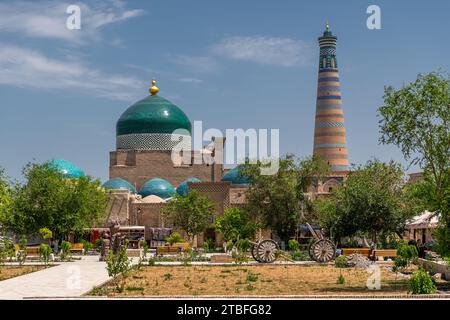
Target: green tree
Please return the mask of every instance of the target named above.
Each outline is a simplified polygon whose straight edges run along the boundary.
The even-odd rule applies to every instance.
[[[99,180],[94,180],[90,177],[84,177],[77,179],[66,179],[46,163],[44,164],[29,164],[24,168],[23,173],[26,181],[22,184],[18,184],[13,187],[11,192],[12,208],[1,217],[1,223],[7,228],[17,234],[36,234],[40,228],[48,228],[53,231],[53,239],[65,239],[70,232],[82,232],[84,228],[95,225],[104,216],[107,200]]]
[[[50,247],[48,244],[42,243],[39,247],[39,253],[40,257],[44,262],[47,267],[50,259],[51,252],[52,252]]]
[[[0,168],[0,228],[1,226],[1,222],[4,218],[8,216],[11,209],[11,198],[8,180],[7,179],[2,168]]]
[[[360,166],[350,172],[343,185],[332,193],[331,197],[319,199],[315,205],[321,219],[321,225],[330,230],[336,238],[351,236],[362,233],[370,235],[375,243],[378,235],[383,235],[402,232],[406,221],[413,213],[403,191],[403,172],[401,166],[393,162],[383,163],[377,160],[367,162],[364,166]]]
[[[279,159],[279,169],[277,173],[273,175],[262,175],[260,169],[264,165],[260,163],[254,164],[243,164],[242,174],[249,176],[251,183],[249,188],[246,193],[246,199],[245,210],[253,216],[261,227],[266,227],[274,230],[281,239],[287,242],[297,229],[299,223],[306,220],[312,222],[315,218],[312,204],[307,194],[309,186],[317,184],[319,180],[324,178],[330,170],[328,164],[322,159],[318,157],[311,157],[300,161],[290,154]]]
[[[168,219],[173,226],[185,231],[189,238],[189,242],[192,244],[194,236],[203,232],[211,225],[214,214],[214,205],[210,199],[205,196],[200,195],[197,190],[191,190],[186,196],[176,195],[174,197],[162,210],[162,215]]]
[[[250,214],[246,211],[235,207],[231,207],[226,209],[223,215],[217,218],[215,222],[215,226],[216,230],[222,233],[224,237],[225,241],[230,241],[234,244],[241,239],[253,239],[257,228],[255,221],[251,219]]]
[[[126,249],[128,245],[128,240],[124,244],[120,245],[119,251],[115,255],[113,250],[109,250],[108,255],[106,259],[106,267],[109,277],[111,277],[114,279],[112,280],[116,285],[116,289],[119,290],[119,282],[117,276],[121,274],[126,277],[131,268],[131,259],[129,259],[126,253]]]
[[[427,206],[429,210],[441,215],[442,227],[440,231],[440,241],[450,254],[450,114],[449,110],[450,102],[450,75],[440,72],[433,72],[427,75],[419,74],[415,81],[397,90],[392,87],[385,88],[384,105],[379,108],[381,137],[379,142],[395,145],[400,148],[404,156],[412,165],[417,164],[424,170],[425,177],[432,186],[433,192],[427,194]]]

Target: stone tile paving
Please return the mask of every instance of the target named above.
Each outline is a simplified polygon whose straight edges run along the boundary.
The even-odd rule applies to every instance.
[[[77,260],[72,262],[59,263],[59,265],[42,270],[6,280],[0,282],[0,299],[20,299],[36,297],[73,297],[80,296],[89,291],[95,286],[102,284],[109,279],[106,269],[106,262],[99,262],[99,256],[84,256],[81,260]]]

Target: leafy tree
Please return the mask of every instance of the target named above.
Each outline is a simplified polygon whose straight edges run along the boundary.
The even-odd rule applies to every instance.
[[[39,231],[39,233],[44,240],[50,240],[53,236],[53,234],[51,230],[47,228],[40,228]]]
[[[20,267],[26,261],[27,253],[27,242],[28,244],[27,238],[23,235],[22,235],[19,241],[19,251],[17,255],[17,259],[19,263]]]
[[[402,189],[403,183],[403,172],[400,166],[394,162],[384,163],[377,160],[373,160],[351,171],[343,185],[332,193],[331,197],[318,200],[316,204],[316,210],[320,213],[321,225],[331,230],[336,238],[355,235],[359,233],[370,234],[375,244],[378,234],[402,233],[406,220],[413,214]]]
[[[200,195],[197,190],[191,190],[186,196],[176,195],[174,197],[162,210],[162,215],[168,219],[173,226],[185,231],[188,236],[190,244],[192,244],[195,235],[199,234],[205,231],[212,221],[214,213],[214,205],[208,197]]]
[[[27,182],[15,185],[12,189],[12,209],[0,217],[2,225],[17,234],[35,234],[42,228],[49,228],[53,233],[53,239],[65,239],[70,232],[81,233],[84,228],[93,226],[100,221],[105,212],[107,200],[99,180],[94,180],[90,177],[82,177],[78,179],[66,179],[51,166],[46,164],[29,164],[22,170]]]
[[[184,240],[178,232],[173,232],[170,236],[170,237],[165,238],[165,241],[172,245],[175,243],[179,243],[184,242]]]
[[[239,239],[253,239],[256,231],[256,226],[255,222],[251,218],[248,212],[244,210],[235,207],[231,207],[226,209],[223,215],[217,218],[215,222],[215,226],[216,230],[222,233],[225,241],[230,241],[235,244]]]
[[[427,193],[427,206],[429,210],[441,215],[442,227],[440,231],[440,243],[446,248],[447,253],[450,253],[450,114],[449,110],[450,102],[450,76],[441,72],[433,72],[427,75],[419,74],[416,80],[400,89],[396,90],[392,87],[385,88],[384,105],[379,108],[381,137],[380,141],[385,144],[392,144],[398,146],[407,160],[409,160],[411,165],[416,164],[423,168],[425,177],[432,187],[432,192]]]
[[[254,164],[243,164],[242,174],[249,176],[251,183],[249,188],[246,193],[247,202],[244,209],[253,216],[261,227],[266,227],[275,231],[282,240],[287,241],[295,232],[299,223],[303,220],[314,221],[314,214],[313,207],[307,194],[308,188],[311,184],[316,183],[321,179],[329,172],[329,167],[320,157],[312,157],[300,161],[290,154],[289,154],[279,160],[279,169],[277,173],[273,175],[261,175],[260,168],[264,165],[260,163]]]
[[[52,252],[50,247],[48,244],[42,243],[39,247],[39,253],[40,257],[44,262],[46,266],[48,265],[51,253]]]
[[[411,264],[412,260],[417,258],[418,256],[418,252],[416,246],[413,245],[401,244],[397,250],[397,256],[394,261],[393,271],[403,269],[407,267]]]
[[[120,245],[119,251],[115,255],[113,251],[114,250],[110,250],[106,259],[106,267],[109,277],[113,277],[113,281],[116,285],[116,289],[119,289],[119,283],[116,277],[121,274],[126,275],[130,271],[131,267],[130,265],[131,263],[130,259],[126,256],[126,249],[128,245],[128,240],[124,244]]]
[[[70,242],[66,241],[62,241],[61,248],[60,258],[62,262],[63,261],[66,260],[68,257],[70,261],[71,246]]]
[[[9,184],[2,168],[0,168],[0,228],[1,226],[1,221],[9,214],[11,207],[11,199],[9,187]]]

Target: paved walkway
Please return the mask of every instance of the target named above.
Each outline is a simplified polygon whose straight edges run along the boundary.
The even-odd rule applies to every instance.
[[[82,259],[71,262],[60,263],[59,265],[42,270],[6,280],[0,282],[0,299],[20,299],[37,297],[73,297],[80,296],[89,291],[95,286],[102,284],[109,279],[106,268],[105,262],[98,262],[99,256],[83,256]]]

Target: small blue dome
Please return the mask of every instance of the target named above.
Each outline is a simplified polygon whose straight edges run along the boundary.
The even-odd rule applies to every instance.
[[[141,195],[144,197],[151,195],[155,195],[163,199],[166,199],[172,197],[176,192],[174,187],[167,181],[163,179],[158,178],[154,178],[146,182],[142,187],[139,193]]]
[[[103,188],[107,189],[116,190],[129,190],[134,193],[138,193],[137,192],[134,186],[132,185],[127,181],[121,178],[114,178],[107,181],[103,184]]]
[[[240,170],[241,172],[240,166],[237,166],[229,171],[225,174],[223,176],[221,180],[222,181],[228,181],[235,185],[246,185],[250,183],[250,177],[241,175]]]
[[[188,183],[191,182],[201,182],[201,180],[196,178],[188,178],[188,179],[179,184],[176,190],[176,192],[180,195],[185,196],[187,195],[189,190],[188,187]]]
[[[78,167],[69,161],[62,159],[55,159],[49,162],[49,166],[62,174],[63,174],[64,178],[79,178],[85,176],[85,175],[82,169]]]

